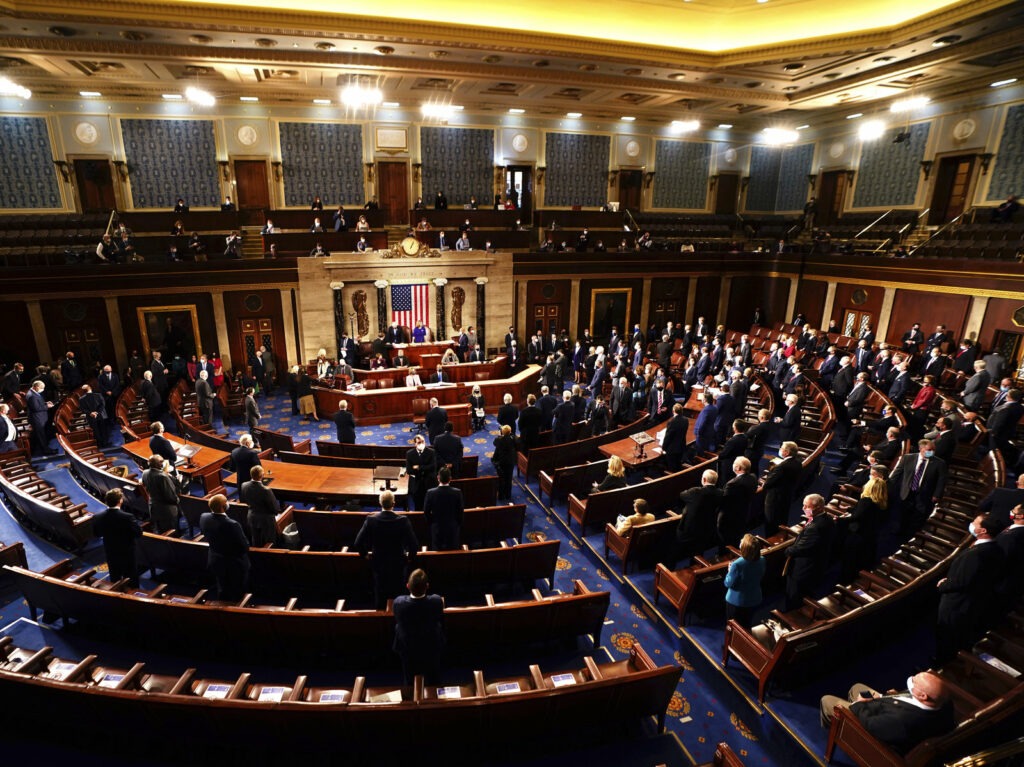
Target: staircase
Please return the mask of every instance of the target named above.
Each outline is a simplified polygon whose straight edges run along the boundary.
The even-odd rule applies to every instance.
[[[243,236],[241,254],[242,259],[260,259],[264,258],[263,240],[261,234],[262,227],[258,225],[256,226],[242,226],[239,231]]]

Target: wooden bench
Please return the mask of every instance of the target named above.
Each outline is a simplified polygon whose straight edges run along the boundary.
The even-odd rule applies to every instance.
[[[680,516],[668,509],[666,517],[647,524],[631,528],[627,536],[618,535],[614,523],[606,523],[604,556],[608,560],[609,552],[613,553],[619,558],[623,575],[627,574],[631,564],[637,563],[641,566],[648,566],[662,557],[674,543]]]
[[[647,425],[644,417],[636,420],[632,423],[601,435],[556,445],[534,447],[527,455],[520,452],[517,456],[517,467],[519,475],[527,482],[541,471],[550,471],[561,466],[584,463],[601,457],[598,448],[602,445],[622,439],[642,430]]]
[[[377,466],[405,466],[405,453],[411,448],[403,446],[397,449],[393,446],[365,445],[353,446],[319,440],[316,444],[319,455],[306,455],[298,453],[280,452],[277,457],[284,462],[303,463],[309,465],[325,465],[330,466],[371,469]],[[463,455],[458,478],[472,478],[478,475],[478,456],[469,454]],[[337,449],[355,447],[360,449],[350,451]]]
[[[92,539],[92,515],[84,503],[75,504],[66,496],[61,494],[47,482],[38,477],[23,451],[18,450],[4,454],[0,466],[0,491],[6,499],[11,511],[46,534],[77,551]]]
[[[311,441],[307,439],[295,442],[291,435],[256,427],[252,431],[254,437],[262,449],[271,449],[275,456],[284,451],[300,454],[311,454]]]
[[[547,493],[551,506],[557,501],[565,501],[570,494],[580,497],[587,496],[594,483],[602,480],[607,473],[608,459],[593,461],[581,464],[556,468],[549,472],[543,469],[539,474],[540,495]]]

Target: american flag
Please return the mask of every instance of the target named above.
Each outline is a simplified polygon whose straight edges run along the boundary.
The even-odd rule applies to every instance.
[[[391,285],[391,320],[402,326],[412,328],[419,322],[429,325],[428,305],[429,301],[429,284],[416,284],[412,285]]]

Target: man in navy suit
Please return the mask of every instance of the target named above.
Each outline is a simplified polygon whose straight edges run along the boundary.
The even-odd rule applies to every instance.
[[[725,442],[732,430],[732,424],[736,417],[737,411],[737,403],[733,396],[729,393],[728,389],[722,389],[714,398],[716,408],[718,410],[715,422],[716,444],[721,444]]]
[[[431,549],[437,551],[458,549],[460,543],[460,533],[464,512],[464,502],[461,490],[450,486],[451,472],[447,466],[442,466],[437,475],[439,485],[431,489],[426,493],[423,510],[431,534]]]
[[[458,478],[461,468],[461,463],[464,451],[464,447],[461,437],[454,433],[452,421],[446,421],[443,433],[437,436],[434,443],[437,463],[441,467],[448,466],[452,475]]]
[[[445,425],[448,421],[447,411],[439,406],[437,398],[431,398],[429,402],[430,408],[425,415],[425,423],[430,443],[433,444],[435,440],[445,429]]]
[[[356,424],[353,416],[348,409],[348,402],[345,400],[339,400],[339,411],[335,414],[334,419],[337,431],[337,439],[339,443],[346,443],[351,444],[355,443],[356,438],[355,429]]]
[[[136,562],[136,540],[142,536],[141,528],[133,515],[122,510],[123,494],[121,488],[113,488],[105,493],[104,500],[107,506],[106,510],[93,519],[93,533],[103,539],[110,581],[114,582],[126,577],[133,584],[138,582],[138,570]]]
[[[210,511],[203,514],[200,519],[200,528],[209,547],[208,554],[208,567],[215,577],[218,599],[229,601],[239,600],[243,594],[250,567],[248,552],[249,544],[241,525],[226,514],[228,503],[226,496],[218,494],[210,498],[209,505]]]
[[[383,491],[378,498],[382,510],[367,517],[352,546],[364,556],[369,556],[374,579],[375,602],[377,609],[385,609],[387,600],[398,596],[402,590],[406,566],[409,557],[414,555],[419,545],[408,517],[394,513],[395,498],[391,491]]]
[[[680,470],[683,457],[686,451],[686,444],[689,421],[683,413],[683,404],[675,403],[672,409],[673,415],[667,424],[662,442],[662,448],[666,469],[670,472],[675,472]]]
[[[706,392],[703,396],[704,405],[698,416],[695,426],[695,445],[698,453],[713,452],[717,446],[715,424],[718,414],[718,410],[714,403],[713,395]]]
[[[748,446],[747,434],[750,424],[742,419],[736,418],[731,423],[731,434],[719,450],[718,470],[720,484],[724,485],[732,479],[734,460],[738,457],[744,456]]]
[[[162,457],[169,462],[171,466],[174,466],[178,457],[176,453],[174,445],[164,436],[165,428],[162,422],[156,421],[151,424],[152,434],[149,443],[151,454],[158,455]]]
[[[564,391],[562,401],[553,409],[552,416],[552,444],[559,444],[568,442],[571,434],[573,420],[575,416],[575,406],[571,399],[572,396],[570,391]]]
[[[422,569],[416,569],[410,575],[406,585],[410,596],[398,596],[394,601],[395,634],[393,648],[402,660],[404,682],[407,686],[412,684],[415,676],[422,675],[427,684],[438,684],[440,680],[440,662],[445,641],[444,628],[444,603],[440,595],[428,595],[428,577]]]
[[[122,390],[120,378],[110,365],[105,365],[97,379],[98,391],[104,396],[107,410],[108,417],[113,418],[116,408],[117,399]]]
[[[799,402],[799,397],[795,394],[788,394],[785,399],[786,411],[782,417],[776,419],[776,423],[779,424],[779,436],[781,441],[795,441],[800,434],[801,420],[801,408]]]
[[[904,456],[897,465],[890,478],[890,495],[897,491],[903,506],[902,534],[908,534],[919,529],[928,517],[936,503],[942,498],[947,477],[947,465],[943,460],[934,455],[934,443],[929,439],[923,439],[918,442],[919,453]]]
[[[1022,392],[1018,389],[1010,389],[999,394],[1004,397],[998,405],[994,405],[987,423],[990,449],[998,449],[1008,464],[1012,463],[1015,449],[1011,442],[1016,432],[1016,428],[1024,412],[1024,406],[1021,402]]]
[[[908,391],[910,380],[909,361],[902,361],[896,368],[896,375],[888,389],[888,395],[891,400],[898,405],[902,403]]]
[[[658,423],[667,419],[672,411],[674,403],[674,398],[671,391],[666,388],[664,380],[659,378],[651,392],[649,398],[648,407],[649,419],[651,423]]]
[[[44,381],[34,381],[26,397],[29,420],[32,426],[31,442],[35,453],[43,455],[54,455],[56,451],[50,450],[46,433],[49,409],[53,406],[52,402],[46,401],[43,396],[45,385]]]
[[[426,492],[429,488],[433,487],[436,480],[436,453],[433,447],[427,446],[424,437],[418,434],[414,440],[414,447],[406,452],[406,464],[402,473],[409,476],[408,501],[410,510],[422,509]]]

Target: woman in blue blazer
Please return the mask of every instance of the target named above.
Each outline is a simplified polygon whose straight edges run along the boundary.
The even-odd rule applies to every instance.
[[[740,543],[740,551],[742,556],[736,559],[730,565],[724,583],[726,587],[726,618],[732,619],[745,628],[750,629],[754,609],[762,603],[762,591],[761,584],[766,568],[766,561],[761,555],[761,546],[759,540],[751,534],[745,534]]]

